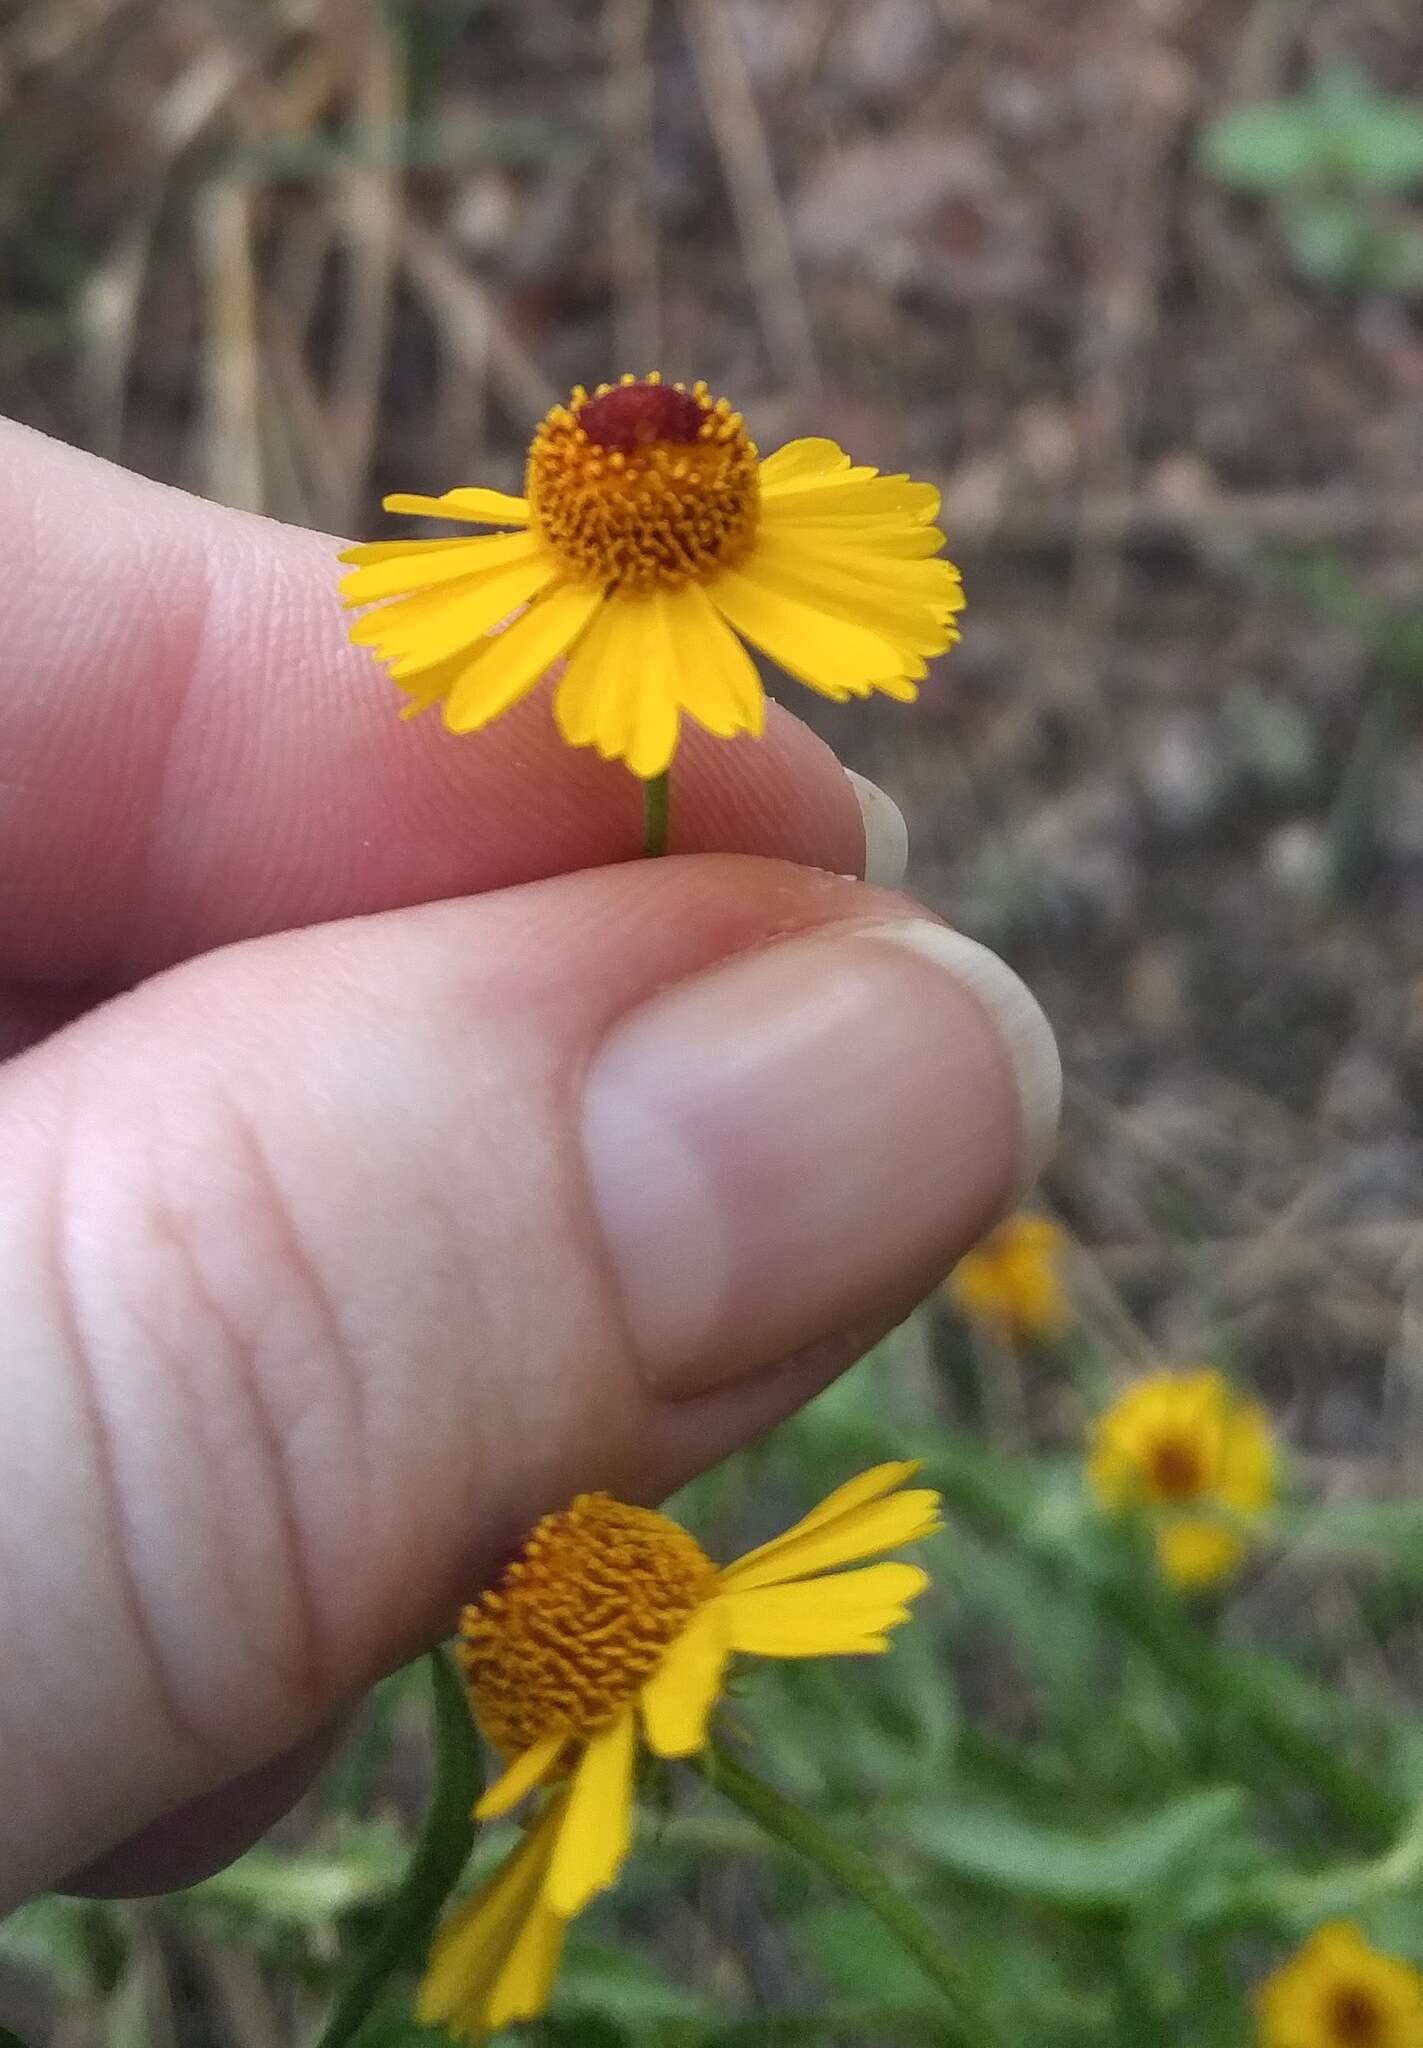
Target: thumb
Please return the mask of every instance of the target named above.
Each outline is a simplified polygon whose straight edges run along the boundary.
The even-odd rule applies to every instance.
[[[377,1675],[437,1636],[538,1515],[586,1485],[654,1499],[768,1425],[903,1313],[1012,1199],[1052,1138],[1058,1071],[1047,1024],[1011,972],[976,947],[863,886],[766,861],[711,857],[616,868],[247,943],[178,968],[73,1025],[0,1072],[0,1294],[9,1331],[0,1391],[0,1631],[7,1648],[0,1773],[13,1795],[0,1855],[0,1901],[11,1900],[306,1739]]]

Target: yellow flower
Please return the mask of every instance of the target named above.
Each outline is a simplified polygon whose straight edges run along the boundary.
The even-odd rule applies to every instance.
[[[1232,1571],[1245,1550],[1238,1525],[1268,1508],[1275,1488],[1275,1455],[1268,1419],[1260,1405],[1237,1396],[1219,1372],[1203,1370],[1187,1374],[1161,1373],[1139,1380],[1098,1420],[1088,1466],[1089,1484],[1107,1509],[1147,1508],[1156,1520],[1158,1561],[1168,1578],[1182,1586],[1205,1586]]]
[[[729,1659],[736,1653],[782,1658],[880,1653],[928,1580],[920,1569],[900,1562],[858,1563],[931,1533],[938,1525],[938,1494],[928,1490],[901,1490],[917,1466],[890,1462],[844,1484],[788,1532],[719,1570],[685,1531],[661,1515],[593,1493],[541,1521],[499,1584],[463,1613],[458,1651],[474,1715],[506,1765],[474,1809],[479,1820],[502,1816],[538,1787],[552,1787],[518,1848],[488,1882],[452,1914],[437,1937],[419,1999],[418,2017],[469,2040],[544,2009],[557,1967],[566,1923],[616,1877],[630,1844],[634,1771],[640,1740],[660,1758],[686,1757],[701,1749]]]
[[[341,586],[347,605],[382,604],[352,627],[352,640],[373,650],[411,700],[406,715],[443,701],[446,724],[458,733],[483,727],[521,698],[560,657],[568,657],[553,703],[563,739],[624,761],[641,778],[660,776],[672,759],[682,712],[719,736],[762,732],[765,694],[742,637],[794,676],[836,702],[878,691],[913,702],[927,662],[959,637],[953,618],[964,604],[959,571],[937,556],[939,494],[933,486],[855,466],[832,440],[803,438],[760,461],[740,416],[702,384],[665,386],[656,374],[588,392],[580,385],[539,424],[529,450],[524,497],[459,487],[438,498],[396,494],[383,502],[393,512],[516,529],[506,534],[355,545],[340,558],[356,566]]]
[[[1423,2048],[1423,1974],[1413,1965],[1375,1950],[1352,1923],[1338,1922],[1321,1927],[1261,1988],[1255,1999],[1261,2048]]]
[[[1065,1237],[1058,1226],[1045,1217],[1021,1213],[1004,1220],[981,1244],[962,1258],[945,1285],[949,1299],[967,1319],[989,1326],[1006,1338],[1035,1339],[1056,1336],[1069,1322],[1069,1309],[1058,1266]]]

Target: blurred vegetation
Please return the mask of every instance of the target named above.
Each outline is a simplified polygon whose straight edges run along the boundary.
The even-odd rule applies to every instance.
[[[1049,1191],[1072,1240],[1073,1323],[1051,1346],[1027,1351],[928,1309],[805,1415],[673,1504],[718,1555],[761,1538],[865,1462],[920,1452],[950,1511],[926,1558],[939,1590],[883,1661],[758,1671],[732,1713],[731,1739],[912,1893],[963,1957],[1008,2037],[1052,2048],[1245,2048],[1249,1989],[1322,1918],[1354,1914],[1378,1944],[1423,1965],[1423,1804],[1418,1217],[1423,1205],[1423,502],[1422,16],[1394,0],[1087,0],[1055,10],[1036,0],[439,0],[21,1],[0,16],[0,404],[21,419],[229,502],[332,529],[376,531],[380,490],[516,477],[529,421],[572,380],[654,360],[735,388],[765,438],[828,430],[875,460],[937,475],[972,601],[967,638],[912,718],[845,716],[835,740],[904,802],[925,900],[1013,957],[1043,996],[1065,1049],[1068,1116]],[[0,1926],[0,2013],[36,2048],[312,2048],[403,1881],[430,1784],[428,1702],[415,1669],[382,1685],[302,1808],[230,1869],[174,1898],[119,1904],[41,1898]],[[881,1932],[684,1773],[648,1786],[640,1845],[618,1890],[575,1928],[551,2017],[524,2038],[594,2048],[939,2041],[931,1993]],[[1146,1546],[1099,1522],[1079,1478],[1091,1416],[1161,1359],[1213,1359],[1267,1398],[1294,1453],[1294,1481],[1237,1585],[1189,1607],[1160,1587]],[[404,1976],[360,2034],[360,2048],[439,2048],[409,2018]],[[501,1852],[495,1835],[476,1845],[466,1885]]]

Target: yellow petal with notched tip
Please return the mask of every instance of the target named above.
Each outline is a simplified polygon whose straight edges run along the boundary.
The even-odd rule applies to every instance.
[[[724,1611],[733,1649],[749,1654],[783,1658],[862,1653],[886,1648],[885,1632],[908,1619],[908,1603],[930,1583],[920,1568],[892,1561],[829,1576],[746,1590],[729,1590],[716,1596]]]
[[[881,633],[830,615],[817,606],[781,590],[772,574],[758,575],[753,558],[742,570],[723,572],[709,588],[710,598],[728,622],[793,676],[833,699],[867,695],[885,678],[906,676],[915,679],[924,673],[924,663]]]
[[[612,1883],[624,1859],[630,1841],[633,1771],[636,1748],[636,1715],[630,1705],[607,1727],[590,1738],[573,1775],[563,1819],[548,1870],[542,1896],[550,1909],[565,1918],[576,1916],[596,1893]]]
[[[939,1527],[939,1495],[926,1489],[901,1492],[851,1509],[826,1522],[770,1548],[755,1562],[735,1564],[722,1574],[721,1583],[727,1590],[740,1591],[807,1577],[895,1549],[934,1533]]]
[[[340,583],[342,602],[348,607],[366,604],[449,583],[463,576],[474,576],[501,570],[540,553],[540,540],[527,530],[502,535],[478,536],[443,544],[405,543],[402,554],[354,568]]]
[[[425,2024],[443,2025],[459,2037],[479,2041],[492,2027],[491,2004],[501,1989],[503,1977],[529,1919],[546,1914],[539,1900],[564,1816],[566,1797],[553,1800],[512,1855],[479,1890],[450,1914],[436,1936],[418,1996],[417,2015]]]
[[[484,1792],[474,1808],[474,1817],[481,1822],[498,1817],[510,1811],[516,1804],[550,1775],[567,1745],[565,1733],[559,1732],[545,1737],[513,1760],[504,1771]]]
[[[704,1746],[708,1716],[719,1694],[723,1672],[730,1651],[725,1616],[715,1598],[700,1609],[669,1650],[660,1667],[642,1687],[641,1710],[648,1745],[659,1757],[689,1756]]]
[[[502,633],[489,640],[451,690],[446,702],[445,721],[451,731],[475,730],[489,722],[534,687],[555,660],[568,650],[604,602],[601,590],[587,586],[560,585],[546,593]]]
[[[384,510],[396,513],[497,525],[525,525],[530,517],[527,499],[480,487],[456,488],[438,497],[415,494],[392,494],[382,500]]]

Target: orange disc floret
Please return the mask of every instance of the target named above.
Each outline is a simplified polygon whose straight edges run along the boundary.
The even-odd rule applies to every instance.
[[[602,385],[592,394],[577,386],[568,404],[554,406],[533,435],[525,482],[531,524],[572,580],[630,594],[680,588],[734,566],[750,552],[756,536],[760,493],[756,448],[726,399],[711,399],[706,384],[664,386],[655,375],[641,381],[628,376],[617,386]]]
[[[668,1518],[597,1493],[579,1496],[568,1509],[543,1518],[498,1585],[463,1612],[458,1654],[476,1718],[489,1739],[508,1757],[553,1734],[585,1735],[607,1724],[635,1697],[697,1609],[716,1590],[717,1570],[693,1538]]]

